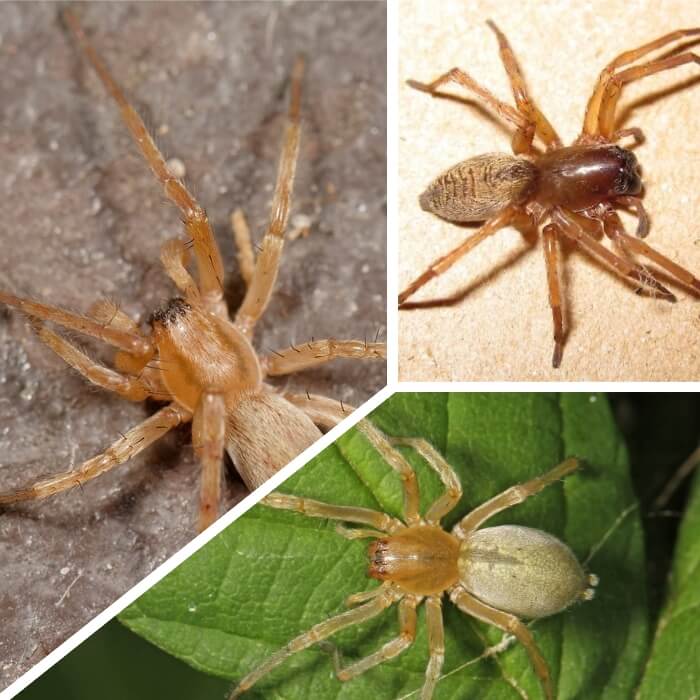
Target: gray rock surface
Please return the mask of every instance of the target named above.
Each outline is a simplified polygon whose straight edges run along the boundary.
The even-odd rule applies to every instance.
[[[234,207],[242,205],[257,238],[267,222],[286,106],[285,90],[294,55],[302,50],[309,58],[304,97],[304,126],[292,215],[293,225],[311,223],[311,234],[287,244],[276,294],[255,338],[257,348],[273,349],[311,338],[385,335],[386,145],[386,10],[382,3],[242,3],[97,3],[78,6],[86,31],[170,157],[183,161],[187,183],[208,210],[230,274],[226,291],[232,306],[242,297],[227,218]],[[180,232],[180,220],[139,156],[111,101],[68,37],[53,3],[2,3],[0,15],[0,287],[83,312],[98,298],[110,297],[142,322],[175,291],[157,260],[161,243]],[[0,514],[0,689],[4,688],[194,536],[199,474],[186,427],[131,462],[82,488]],[[0,308],[0,489],[11,488],[75,464],[97,453],[154,410],[96,390],[70,370],[35,338],[20,315]],[[384,364],[343,361],[290,378],[288,385],[359,404],[386,383]],[[244,488],[229,468],[227,500],[230,506],[244,494]],[[111,352],[83,339],[79,342],[95,357],[107,361]]]

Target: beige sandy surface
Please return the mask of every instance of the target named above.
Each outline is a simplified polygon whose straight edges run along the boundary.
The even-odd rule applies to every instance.
[[[405,85],[407,78],[429,81],[453,66],[460,66],[502,98],[513,102],[494,36],[484,23],[491,17],[509,37],[534,97],[566,143],[578,136],[587,99],[601,68],[619,52],[638,46],[676,28],[700,25],[700,5],[682,0],[631,3],[593,1],[497,2],[493,0],[434,2],[402,0],[400,7],[400,166],[399,220],[400,250],[399,285],[402,289],[437,257],[457,246],[473,229],[455,226],[419,209],[418,196],[433,178],[458,161],[486,151],[509,151],[510,132],[481,110],[450,100],[434,99]],[[552,327],[541,242],[530,250],[518,232],[505,228],[413,297],[427,306],[399,312],[401,380],[697,380],[700,376],[700,302],[676,284],[677,304],[635,295],[631,288],[579,251],[571,251],[564,263],[563,279],[570,329],[560,370],[551,368]],[[623,126],[641,126],[648,140],[635,151],[643,167],[646,205],[653,221],[648,243],[691,270],[700,274],[700,139],[697,128],[700,105],[700,71],[695,64],[644,79],[625,89],[619,108]],[[672,86],[689,86],[659,99]]]

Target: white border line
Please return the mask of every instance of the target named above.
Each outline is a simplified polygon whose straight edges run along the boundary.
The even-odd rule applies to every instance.
[[[295,473],[311,459],[336,440],[361,419],[383,402],[393,393],[389,387],[385,387],[298,456],[260,487],[247,496],[206,530],[186,545],[90,621],[4,690],[0,694],[0,700],[9,700],[14,697],[117,615],[189,557],[247,511],[266,495]]]

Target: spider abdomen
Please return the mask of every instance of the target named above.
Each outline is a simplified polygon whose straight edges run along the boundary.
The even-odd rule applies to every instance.
[[[537,167],[527,159],[500,153],[486,153],[461,162],[446,171],[436,178],[420,196],[421,208],[448,220],[460,222],[483,221],[497,214],[508,204],[524,201],[537,184]]]
[[[399,584],[407,592],[422,595],[438,594],[458,581],[457,565],[459,553],[459,542],[457,538],[438,527],[429,525],[416,525],[402,530],[385,538],[376,540],[369,545],[370,564],[369,575],[374,578]]]
[[[517,616],[531,619],[549,616],[566,608],[576,601],[592,597],[592,590],[588,588],[590,580],[570,548],[551,534],[536,529],[519,526],[507,525],[481,529],[470,534],[463,543],[459,557],[459,576],[461,585],[473,595],[486,604]]]

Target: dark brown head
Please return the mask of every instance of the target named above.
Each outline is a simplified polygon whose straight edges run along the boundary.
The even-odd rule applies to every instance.
[[[640,193],[642,188],[641,176],[637,159],[632,152],[614,145],[604,146],[574,146],[558,149],[544,154],[537,159],[537,164],[540,169],[540,178],[537,200],[546,205],[557,205],[580,211],[622,195],[635,195]]]

